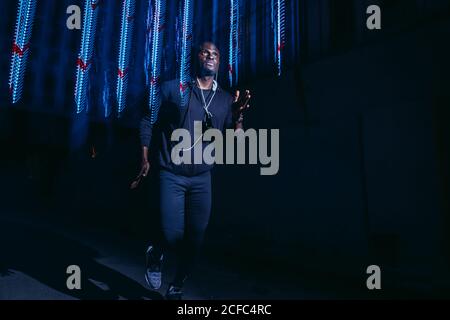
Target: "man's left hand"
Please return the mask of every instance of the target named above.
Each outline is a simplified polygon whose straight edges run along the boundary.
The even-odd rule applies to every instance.
[[[235,93],[234,97],[233,110],[233,117],[234,121],[237,121],[249,107],[250,107],[249,102],[251,98],[251,95],[249,90],[245,90],[245,93],[241,95],[239,90],[238,89]]]

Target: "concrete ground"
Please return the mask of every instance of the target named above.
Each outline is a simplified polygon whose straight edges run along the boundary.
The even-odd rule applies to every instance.
[[[2,218],[0,225],[2,256],[0,268],[0,299],[36,299],[40,300],[81,299],[162,299],[173,271],[173,257],[169,255],[165,264],[163,286],[158,292],[149,290],[144,279],[144,258],[145,244],[121,235],[99,230],[74,230],[66,226],[54,226],[29,220]],[[278,273],[269,274],[256,270],[252,273],[239,271],[239,261],[235,263],[235,270],[224,267],[204,257],[199,263],[198,268],[186,284],[185,299],[317,299],[338,297],[331,292],[326,293],[318,290],[302,288],[297,280]],[[68,290],[66,286],[67,277],[66,270],[69,265],[77,265],[81,268],[82,286],[81,290]]]

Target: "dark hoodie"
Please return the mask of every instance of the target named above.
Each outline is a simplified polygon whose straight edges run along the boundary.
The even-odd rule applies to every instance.
[[[191,164],[181,164],[177,165],[172,162],[171,155],[172,148],[180,142],[178,141],[171,141],[171,136],[173,131],[179,128],[183,128],[189,130],[191,137],[191,147],[194,143],[194,121],[202,121],[205,116],[205,111],[203,107],[203,102],[200,90],[194,83],[191,83],[189,92],[190,92],[189,102],[187,106],[181,107],[180,83],[178,79],[165,82],[161,84],[161,101],[158,118],[155,124],[151,124],[149,108],[145,106],[146,112],[140,123],[140,137],[142,146],[149,146],[150,159],[156,159],[160,167],[176,174],[187,176],[194,176],[210,170],[214,166],[206,164],[202,161],[202,164],[193,164],[194,160],[194,148],[190,151],[184,152],[191,152]],[[232,128],[232,105],[233,99],[231,95],[218,86],[214,97],[208,110],[213,114],[212,121],[213,127],[223,132],[228,128]],[[206,101],[209,101],[208,97],[212,97],[212,90],[203,90]],[[203,143],[203,149],[210,143],[202,141],[197,143]]]

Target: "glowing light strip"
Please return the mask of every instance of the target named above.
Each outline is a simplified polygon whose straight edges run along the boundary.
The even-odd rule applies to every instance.
[[[176,60],[176,64],[179,68],[181,61],[181,55],[182,39],[183,19],[182,15],[183,11],[183,1],[179,1],[178,4],[178,15],[176,16],[175,31],[175,48]],[[177,71],[178,73],[178,68]]]
[[[36,8],[36,0],[20,0],[18,8],[14,41],[12,49],[12,55],[9,80],[9,90],[11,97],[13,103],[17,103],[20,99],[22,95],[24,78],[29,51],[29,42],[31,38],[33,22]]]
[[[229,48],[229,60],[228,71],[230,86],[237,84],[239,72],[238,68],[239,62],[239,6],[239,0],[230,0],[230,25]]]
[[[87,108],[88,78],[94,45],[99,0],[85,0],[84,16],[82,32],[82,38],[79,56],[77,60],[76,86],[75,89],[75,101],[78,114]]]
[[[105,118],[109,117],[111,112],[111,108],[109,106],[109,102],[108,104],[110,94],[110,90],[109,81],[107,73],[107,71],[104,71],[104,85],[102,95],[102,101],[104,109],[104,116]]]
[[[148,8],[146,20],[146,31],[145,44],[144,65],[144,72],[146,80],[146,86],[150,86],[150,70],[151,62],[152,40],[152,11],[153,13],[152,6],[152,0],[148,0]]]
[[[127,93],[129,62],[131,45],[135,11],[135,0],[123,0],[122,16],[121,23],[121,32],[119,54],[118,68],[117,85],[117,89],[116,93],[118,105],[118,112],[119,114],[123,111],[126,106],[126,97]]]
[[[152,42],[151,65],[150,94],[149,102],[151,111],[151,123],[154,124],[158,117],[160,103],[159,105],[160,97],[160,79],[161,65],[162,47],[162,43],[165,26],[165,22],[166,0],[155,0],[153,19]]]
[[[275,56],[275,60],[277,67],[277,73],[279,77],[282,72],[282,55],[285,44],[285,29],[286,17],[285,0],[276,0],[272,7],[273,12],[272,16],[274,24],[274,39],[275,45],[274,50]]]
[[[183,0],[182,13],[181,12],[182,20],[182,32],[181,51],[180,74],[180,85],[181,105],[185,107],[188,103],[189,95],[189,84],[191,80],[191,58],[192,42],[192,38],[193,8],[191,0]]]

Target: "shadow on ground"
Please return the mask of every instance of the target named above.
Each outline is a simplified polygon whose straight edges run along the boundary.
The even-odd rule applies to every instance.
[[[144,299],[159,300],[163,298],[159,293],[148,290],[138,283],[120,273],[97,262],[98,252],[76,241],[42,227],[31,226],[23,223],[0,220],[0,250],[1,254],[0,265],[0,275],[8,275],[14,270],[19,271],[47,286],[62,293],[77,299],[98,300],[107,300],[123,298],[137,300]],[[66,285],[67,277],[66,270],[69,265],[78,265],[81,269],[82,277],[82,290],[69,290]]]

